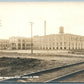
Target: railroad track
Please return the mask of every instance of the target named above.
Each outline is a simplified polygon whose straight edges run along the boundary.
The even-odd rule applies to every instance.
[[[49,83],[53,83],[62,82],[63,80],[67,80],[66,79],[71,77],[77,74],[84,72],[84,70],[79,70],[77,71],[63,75],[54,79],[52,79],[46,82]],[[75,80],[75,82],[76,82],[76,81]],[[80,81],[79,80],[79,82],[80,82]]]
[[[24,75],[20,76],[20,78],[18,78],[11,79],[5,80],[0,82],[18,82],[18,80],[25,80],[27,82],[55,82],[63,78],[65,78],[69,76],[75,74],[73,73],[77,73],[80,72],[84,70],[84,62],[80,62],[78,63],[67,65],[62,66],[50,69],[37,72]],[[40,78],[33,78],[34,76],[38,76]],[[26,77],[31,77],[32,75],[32,78],[28,78]]]

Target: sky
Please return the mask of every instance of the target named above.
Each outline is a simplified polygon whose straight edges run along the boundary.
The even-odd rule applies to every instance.
[[[16,36],[27,37],[31,37],[31,29],[30,22],[33,22],[33,27],[32,25],[33,31],[33,36],[37,35],[41,36],[44,35],[44,20],[46,20],[46,32],[47,36],[49,34],[58,34],[59,32],[59,27],[62,26],[64,27],[64,33],[67,33],[80,35],[84,36],[84,3],[83,1],[75,2],[71,2],[61,1],[59,2],[0,2],[0,24],[1,22],[0,27],[0,39],[8,39],[9,37]]]

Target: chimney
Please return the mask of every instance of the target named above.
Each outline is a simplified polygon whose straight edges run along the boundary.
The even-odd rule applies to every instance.
[[[46,21],[44,21],[44,37],[46,34]]]

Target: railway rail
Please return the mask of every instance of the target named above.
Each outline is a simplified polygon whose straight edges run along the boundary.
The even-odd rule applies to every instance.
[[[19,78],[10,79],[6,80],[0,82],[18,82],[18,80],[25,80],[27,82],[56,82],[61,79],[64,78],[68,77],[79,72],[83,71],[84,69],[84,62],[80,62],[78,63],[67,65],[61,66],[54,68],[50,69],[37,72],[24,75],[20,76],[20,78]],[[26,78],[24,77],[29,77],[30,76],[34,77],[32,76],[36,76],[40,77],[36,79],[37,78],[33,78],[31,79],[33,80],[28,80],[32,78],[22,79],[24,78],[22,77]]]
[[[53,83],[60,82],[64,80],[66,80],[66,78],[69,78],[77,74],[84,72],[84,70],[80,70],[78,71],[77,71],[64,75],[52,80],[50,80],[46,83]],[[75,82],[76,82],[76,81],[75,80]]]

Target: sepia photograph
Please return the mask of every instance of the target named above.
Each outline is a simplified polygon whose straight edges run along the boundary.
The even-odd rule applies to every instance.
[[[84,1],[35,1],[30,1],[16,2],[18,1],[12,2],[7,2],[3,1],[5,2],[0,2],[0,83],[22,83],[72,83],[84,83]]]

